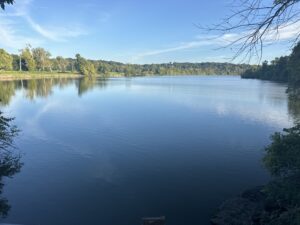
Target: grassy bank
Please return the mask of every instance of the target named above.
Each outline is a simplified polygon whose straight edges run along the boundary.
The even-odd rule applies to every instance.
[[[78,73],[64,72],[31,72],[21,71],[23,72],[17,71],[1,71],[0,74],[0,80],[14,80],[23,79],[27,80],[28,79],[47,78],[76,78],[81,77],[83,76]]]
[[[77,72],[56,72],[34,71],[30,72],[24,71],[0,71],[0,81],[19,80],[21,79],[26,80],[32,79],[51,78],[78,78],[83,77],[85,76]],[[134,75],[130,75],[130,76],[123,73],[111,72],[112,73],[103,74],[99,74],[93,75],[93,77],[108,78],[132,77],[145,76],[174,76],[193,75],[191,74],[174,74],[156,75],[152,74]],[[200,76],[210,76],[204,74]]]

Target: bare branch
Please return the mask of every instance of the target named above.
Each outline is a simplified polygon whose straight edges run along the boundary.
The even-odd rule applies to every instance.
[[[235,48],[233,59],[240,57],[250,60],[253,57],[257,57],[261,62],[264,46],[268,43],[273,42],[280,39],[280,34],[283,29],[296,24],[300,23],[300,10],[299,6],[300,0],[235,0],[232,5],[231,15],[224,19],[221,23],[213,25],[212,27],[199,27],[203,30],[217,33],[219,38],[229,34],[238,34],[235,40],[229,40],[229,44],[225,46],[226,48],[230,47],[231,49]],[[294,35],[291,48],[300,40],[300,26],[299,29]]]

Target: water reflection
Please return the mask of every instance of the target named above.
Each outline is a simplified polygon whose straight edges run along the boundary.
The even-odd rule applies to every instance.
[[[7,199],[1,196],[3,192],[4,184],[4,178],[13,176],[21,170],[22,164],[20,161],[20,155],[15,153],[14,152],[12,147],[14,138],[18,135],[19,131],[16,127],[11,125],[12,119],[5,117],[0,111],[0,217],[6,217],[11,207],[10,206]]]
[[[85,77],[80,79],[76,81],[76,86],[78,89],[78,96],[81,96],[89,91],[95,89],[93,88],[97,87],[101,88],[106,86],[106,80],[104,79],[100,79],[100,80],[94,77]]]
[[[169,77],[117,78],[105,80],[87,78],[83,79],[45,79],[22,81],[1,82],[0,95],[8,105],[2,109],[17,116],[16,123],[22,130],[22,137],[18,140],[18,144],[26,154],[21,158],[26,165],[15,179],[10,180],[3,196],[8,198],[13,207],[8,218],[0,222],[15,224],[39,224],[42,220],[44,225],[87,224],[139,224],[141,217],[147,216],[166,215],[170,224],[178,225],[198,221],[209,221],[212,211],[224,200],[252,186],[264,184],[268,178],[261,165],[261,150],[268,142],[269,135],[285,127],[292,122],[293,116],[299,117],[299,103],[293,99],[288,99],[285,93],[286,86],[267,82],[241,80],[237,77]]]
[[[292,116],[295,122],[295,123],[299,123],[300,121],[300,99],[289,98],[288,105],[289,114]]]
[[[39,97],[45,98],[51,96],[54,88],[64,89],[71,85],[75,85],[78,90],[78,96],[82,96],[90,90],[92,90],[97,87],[102,88],[106,86],[106,79],[101,79],[86,77],[80,79],[60,78],[53,78],[37,79],[25,80],[3,81],[0,82],[0,103],[2,106],[9,105],[12,98],[18,90],[24,90],[24,96],[28,99],[33,100]]]

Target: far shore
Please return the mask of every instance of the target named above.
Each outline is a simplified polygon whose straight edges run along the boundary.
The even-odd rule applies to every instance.
[[[76,73],[66,73],[52,72],[54,73],[49,72],[45,73],[46,72],[18,72],[12,71],[14,72],[0,72],[0,81],[4,81],[19,80],[21,79],[26,80],[34,79],[47,78],[78,78],[83,77],[83,75]]]
[[[81,74],[74,72],[75,73],[69,72],[39,72],[35,71],[33,72],[29,72],[23,71],[25,72],[7,71],[1,71],[0,74],[0,81],[24,80],[38,79],[47,78],[45,79],[56,78],[81,78],[86,76]],[[115,73],[111,73],[111,74],[104,75],[104,76],[100,74],[95,75],[92,77],[103,78],[113,78],[124,77],[128,77],[121,73],[119,74]],[[144,76],[184,76],[188,74],[175,74],[169,75],[171,74],[161,75],[157,75],[150,74],[146,75],[133,75],[133,77]],[[200,75],[203,76],[213,76],[211,75]],[[194,75],[197,76],[201,76],[199,75]],[[236,76],[240,76],[238,75],[233,75]],[[229,75],[225,75],[223,76],[227,76]]]

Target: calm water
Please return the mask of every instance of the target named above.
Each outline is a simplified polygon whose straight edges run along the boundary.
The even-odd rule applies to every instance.
[[[261,165],[262,147],[269,143],[269,137],[273,132],[292,125],[298,111],[295,105],[288,102],[285,85],[255,80],[243,80],[238,77],[206,77],[186,76],[179,77],[122,78],[104,80],[42,80],[7,82],[0,82],[0,95],[2,102],[2,110],[15,118],[15,122],[22,131],[16,142],[24,164],[20,172],[11,179],[6,179],[3,194],[11,207],[7,218],[0,221],[4,223],[34,225],[80,225],[84,224],[117,225],[140,225],[142,217],[166,215],[168,225],[209,224],[209,218],[222,201],[236,195],[246,189],[263,184],[268,180],[268,175]]]

